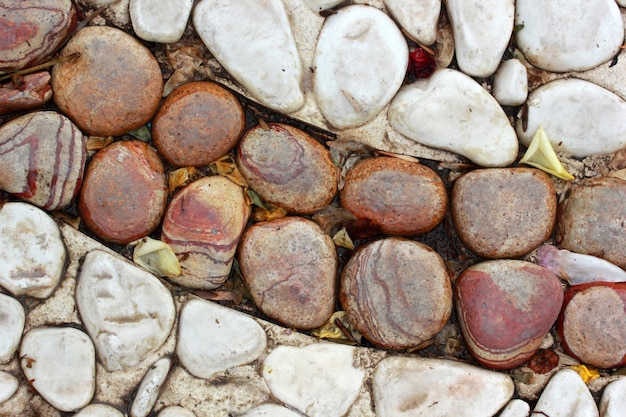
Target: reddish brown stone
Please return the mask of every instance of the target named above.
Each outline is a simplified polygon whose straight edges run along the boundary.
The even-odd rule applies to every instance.
[[[0,115],[15,111],[33,109],[41,106],[47,102],[52,98],[52,91],[49,84],[50,76],[48,72],[44,71],[22,76],[16,76],[11,82],[0,85]]]

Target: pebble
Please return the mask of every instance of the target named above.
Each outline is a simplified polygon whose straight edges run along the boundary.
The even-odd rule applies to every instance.
[[[83,175],[87,154],[85,138],[79,129],[67,118],[55,112],[49,111],[31,112],[8,122],[0,127],[0,188],[23,200],[28,201],[46,210],[52,211],[63,208],[70,203],[78,191]]]
[[[218,83],[202,81],[185,84],[173,91],[164,101],[154,118],[152,128],[153,141],[160,154],[171,164],[177,166],[200,166],[207,165],[219,159],[235,146],[241,135],[245,126],[245,116],[244,111],[236,96]]]
[[[4,403],[12,397],[19,388],[19,380],[13,375],[7,372],[0,371],[0,404]]]
[[[160,359],[151,366],[140,383],[130,409],[130,417],[147,417],[153,408],[162,389],[172,365],[172,360],[166,357]]]
[[[168,289],[155,277],[142,269],[100,250],[88,252],[83,261],[76,288],[76,302],[83,324],[95,344],[99,360],[107,371],[113,372],[135,366],[149,354],[158,350],[168,336],[174,324],[175,314],[173,299]]]
[[[264,404],[248,411],[240,417],[265,417],[269,416],[276,417],[298,417],[301,415],[289,409],[275,404]]]
[[[249,219],[251,210],[245,198],[243,189],[224,177],[218,176],[202,177],[190,184],[173,197],[163,219],[161,239],[170,246],[179,259],[182,275],[170,279],[178,284],[187,287],[210,289],[217,288],[228,279],[239,240]]]
[[[196,417],[196,415],[191,411],[179,406],[169,406],[164,408],[159,412],[158,417]]]
[[[110,242],[125,244],[146,236],[154,230],[160,223],[166,208],[168,193],[163,165],[155,150],[144,142],[137,140],[117,141],[97,152],[88,165],[78,200],[78,209],[85,226],[99,237]]]
[[[94,395],[96,386],[96,363],[94,345],[86,333],[71,327],[39,327],[31,330],[24,335],[19,354],[22,371],[32,387],[47,401],[58,410],[66,412],[74,411],[87,405]]]
[[[281,0],[270,0],[262,2],[235,2],[228,0],[201,0],[195,7],[193,14],[193,24],[198,34],[211,53],[237,82],[265,106],[282,113],[291,113],[297,111],[304,105],[303,78],[303,68],[287,13]]]
[[[503,106],[517,106],[521,105],[526,101],[528,94],[528,76],[526,67],[517,59],[509,59],[500,64],[494,78],[492,93],[495,99]]]
[[[539,87],[531,92],[526,103],[527,107],[526,116],[518,117],[516,128],[520,141],[527,147],[538,128],[543,127],[555,151],[567,152],[578,158],[599,154],[609,154],[626,147],[626,101],[609,91],[591,82],[571,78],[552,81]]]
[[[386,357],[376,367],[373,378],[373,398],[377,417],[417,416],[492,417],[511,399],[514,392],[514,383],[508,375],[483,369],[464,363],[439,359],[429,359],[418,357]]]
[[[354,366],[354,359],[355,349],[349,346],[325,343],[317,343],[302,348],[284,345],[279,346],[272,350],[263,363],[262,374],[274,397],[310,417],[339,417],[344,415],[349,409],[357,398],[365,377],[365,371]]]
[[[256,361],[264,351],[267,343],[266,334],[259,324],[250,317],[244,314],[208,301],[192,299],[183,306],[180,314],[178,338],[176,348],[177,355],[182,365],[195,377],[207,379],[219,372],[225,371],[233,367],[244,365]]]
[[[508,45],[513,26],[515,9],[515,0],[446,0],[447,11],[453,30],[456,60],[461,71],[470,76],[484,78],[492,75],[496,70]]]
[[[326,19],[319,35],[315,51],[314,66],[314,93],[322,114],[331,125],[340,129],[362,125],[376,116],[391,100],[402,84],[408,65],[408,46],[404,37],[392,19],[377,8],[365,5],[351,5],[339,9]]]
[[[286,124],[272,123],[267,130],[260,126],[254,127],[246,132],[238,147],[237,160],[240,171],[250,186],[265,202],[280,206],[289,212],[300,214],[311,214],[329,204],[333,199],[337,191],[338,175],[329,151],[322,145],[302,130]]]
[[[626,378],[623,377],[612,382],[605,387],[599,403],[599,409],[600,417],[623,417],[626,410]]]
[[[39,72],[18,77],[6,83],[0,84],[0,115],[12,112],[33,109],[40,107],[52,98],[52,90],[49,84],[50,76],[47,71],[41,71]]]
[[[79,52],[79,57],[56,64],[53,68],[51,82],[54,93],[54,101],[60,110],[71,119],[86,133],[97,136],[118,136],[145,125],[152,117],[156,111],[161,99],[163,88],[163,77],[157,60],[147,48],[135,38],[119,29],[106,26],[87,26],[73,36],[61,52],[63,57]]]
[[[342,3],[343,0],[305,0],[306,2],[312,10],[316,12],[320,12],[324,10],[327,10],[341,3]]]
[[[0,293],[0,364],[4,364],[10,361],[13,357],[20,343],[25,322],[25,313],[24,308],[20,302],[10,296]]]
[[[427,146],[447,150],[464,156],[479,165],[487,167],[501,167],[509,165],[515,161],[518,153],[518,139],[506,115],[496,100],[479,84],[471,78],[458,71],[450,69],[440,69],[428,78],[403,86],[391,102],[388,113],[388,118],[391,126],[411,140]]]
[[[517,46],[532,65],[553,72],[582,71],[593,68],[609,60],[618,53],[624,38],[624,26],[618,6],[614,0],[570,0],[565,8],[561,3],[548,0],[516,0],[515,26],[524,26],[516,32]]]
[[[58,226],[45,212],[29,204],[20,202],[7,202],[0,209],[0,285],[16,296],[26,295],[32,297],[43,299],[50,297],[61,279],[64,271],[67,254]]]
[[[401,27],[407,31],[415,40],[424,45],[432,45],[436,39],[438,22],[441,9],[441,0],[413,0],[409,1],[403,0],[384,0],[384,4],[393,17],[397,20]]]
[[[400,238],[384,238],[359,247],[345,266],[341,275],[340,301],[350,321],[362,335],[379,348],[399,350],[416,347],[432,338],[443,328],[450,316],[452,308],[452,292],[450,280],[444,263],[438,253],[422,243]]]
[[[129,6],[129,11],[134,32],[140,38],[149,42],[168,43],[178,42],[181,38],[187,25],[191,12],[194,0],[185,0],[181,1],[175,0],[131,0]]]
[[[390,157],[377,157],[367,159],[350,168],[345,178],[344,188],[340,191],[341,205],[360,219],[368,219],[384,233],[395,235],[416,235],[430,231],[443,221],[448,207],[447,191],[441,178],[435,171],[421,164]]]
[[[125,417],[120,411],[115,408],[105,404],[96,404],[92,403],[83,408],[82,410],[74,415],[74,417]]]
[[[533,168],[503,168],[499,169],[483,169],[471,171],[455,181],[452,192],[451,203],[451,213],[459,236],[466,246],[478,255],[488,258],[514,258],[524,256],[542,244],[551,235],[556,219],[556,194],[553,181],[548,174]]]
[[[588,417],[598,417],[598,410],[595,402],[589,390],[582,379],[577,372],[571,369],[562,369],[553,375],[538,400],[533,410],[532,415],[563,416]]]
[[[530,408],[529,404],[522,400],[518,399],[512,399],[507,405],[498,416],[501,417],[528,417],[530,414]]]

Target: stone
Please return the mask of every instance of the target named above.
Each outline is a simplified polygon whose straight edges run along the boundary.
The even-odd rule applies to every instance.
[[[362,125],[376,116],[391,100],[402,84],[408,65],[408,46],[401,32],[391,18],[377,8],[365,5],[352,5],[338,9],[336,13],[327,17],[319,34],[315,51],[314,66],[314,93],[321,112],[331,126],[341,129]]]
[[[131,20],[134,32],[140,38],[149,42],[168,43],[178,42],[181,38],[187,25],[191,12],[194,1],[192,0],[177,1],[173,0],[168,1],[158,0],[131,0],[129,6]]]
[[[623,377],[608,384],[604,389],[599,404],[599,413],[600,417],[623,417],[626,409],[626,378]]]
[[[99,359],[106,370],[110,372],[122,370],[135,366],[149,354],[159,349],[169,335],[175,321],[175,310],[172,297],[168,289],[155,277],[142,269],[114,256],[100,250],[93,250],[86,255],[83,261],[76,288],[76,303],[84,326],[94,342]]]
[[[13,375],[7,372],[0,371],[0,405],[8,400],[15,394],[19,387],[19,380]]]
[[[341,205],[350,211],[359,219],[366,219],[379,228],[385,234],[410,236],[428,232],[443,221],[448,205],[447,191],[442,179],[435,171],[421,164],[390,157],[378,157],[367,159],[351,167],[346,174],[343,188],[340,193]]]
[[[289,409],[275,404],[264,404],[249,410],[244,414],[240,417],[265,417],[269,416],[276,417],[298,417],[301,415]]]
[[[164,408],[159,412],[158,417],[196,417],[196,415],[191,411],[179,406],[169,406]]]
[[[397,20],[401,27],[407,31],[413,38],[423,45],[430,45],[434,43],[436,39],[438,22],[441,9],[441,0],[412,0],[408,1],[404,0],[384,0],[385,6],[391,15]]]
[[[518,139],[506,115],[496,100],[474,80],[460,72],[450,69],[440,69],[428,78],[403,86],[391,102],[388,112],[389,124],[408,139],[427,146],[442,149],[462,155],[479,165],[487,167],[502,167],[512,164],[518,156]]]
[[[365,371],[354,366],[354,359],[355,349],[349,346],[324,343],[317,343],[302,348],[283,345],[277,347],[267,356],[262,367],[262,375],[269,387],[273,396],[293,408],[311,417],[339,417],[344,415],[355,401],[365,378]]]
[[[271,123],[268,131],[258,126],[247,131],[239,144],[237,155],[237,162],[242,174],[252,189],[266,202],[282,207],[289,212],[300,214],[311,214],[329,204],[333,199],[337,191],[338,175],[329,151],[321,144],[300,129],[285,124]]]
[[[34,109],[40,107],[52,98],[52,91],[49,84],[50,76],[47,70],[27,75],[13,79],[7,83],[0,84],[0,115],[13,112]]]
[[[481,262],[464,270],[455,282],[455,297],[457,318],[468,350],[476,360],[485,366],[497,369],[511,369],[521,365],[527,361],[539,350],[542,341],[558,318],[563,299],[563,291],[559,278],[547,269],[527,261],[503,260]]]
[[[456,60],[461,71],[470,76],[484,78],[492,75],[496,70],[509,43],[510,34],[513,30],[515,7],[515,0],[474,0],[470,1],[464,0],[446,0],[446,7],[453,30]]]
[[[530,413],[530,407],[528,403],[523,400],[519,399],[512,399],[501,412],[497,417],[528,417]]]
[[[163,165],[155,150],[144,142],[137,140],[117,141],[98,151],[88,164],[78,200],[78,210],[86,227],[100,238],[113,243],[126,244],[149,235],[160,223],[166,208],[168,192]]]
[[[31,330],[24,335],[20,350],[20,362],[22,370],[30,385],[34,389],[55,408],[64,412],[71,412],[86,406],[94,396],[96,385],[96,366],[94,345],[86,333],[71,327],[39,327]]]
[[[305,329],[313,329],[324,325],[335,310],[335,286],[338,262],[335,245],[331,237],[323,232],[313,221],[299,217],[284,217],[273,221],[258,223],[247,229],[240,243],[238,256],[240,269],[255,304],[261,312],[290,328]]]
[[[514,391],[514,383],[508,375],[483,369],[464,363],[439,359],[430,359],[418,357],[386,357],[375,367],[372,384],[374,405],[377,417],[390,417],[402,415],[411,416],[421,416],[492,417],[512,398]]]
[[[56,51],[76,27],[77,19],[76,10],[71,0],[10,0],[0,3],[0,40],[0,70],[5,71],[19,70],[43,62]]]
[[[152,128],[153,141],[160,154],[171,164],[177,166],[192,166],[196,167],[210,164],[223,156],[236,145],[245,127],[245,116],[243,108],[234,94],[217,83],[202,81],[187,83],[177,88],[166,98],[154,118]]]
[[[528,109],[517,119],[516,128],[520,141],[527,147],[538,128],[543,127],[555,151],[568,153],[577,158],[583,158],[592,155],[613,153],[626,147],[626,101],[609,91],[591,82],[572,78],[552,81],[539,87],[531,92],[526,103]]]
[[[74,417],[125,417],[120,411],[113,407],[105,404],[90,404],[85,407],[79,412],[74,415]]]
[[[41,299],[50,297],[63,276],[67,254],[58,226],[45,212],[29,204],[20,202],[7,202],[0,209],[0,285],[15,296],[25,295]]]
[[[546,0],[537,1],[531,0],[516,0],[515,25],[522,28],[516,32],[517,46],[532,65],[553,72],[582,71],[593,68],[609,60],[618,53],[624,38],[624,26],[618,6],[614,0],[578,0],[565,2]]]
[[[217,288],[228,279],[239,240],[249,219],[251,210],[245,198],[243,189],[224,177],[212,176],[199,179],[190,184],[174,196],[168,207],[163,221],[161,239],[170,246],[178,257],[183,275],[171,279],[178,284],[186,287],[210,289]]]
[[[220,372],[256,361],[266,348],[267,340],[266,334],[259,324],[250,317],[241,313],[209,301],[191,299],[183,307],[180,314],[178,337],[176,348],[176,353],[182,365],[195,377],[207,379]]]
[[[25,322],[25,313],[24,308],[20,302],[13,298],[4,294],[0,294],[0,364],[4,364],[10,361],[13,357],[20,343]]]
[[[262,104],[278,112],[289,113],[297,111],[304,105],[303,78],[303,69],[285,7],[281,0],[270,0],[263,2],[235,2],[228,0],[201,0],[195,7],[193,14],[193,24],[198,34],[211,53],[237,82],[241,85]]]
[[[55,112],[49,111],[33,112],[9,121],[0,127],[0,188],[16,197],[34,204],[46,210],[52,211],[63,208],[69,204],[78,192],[82,179],[87,156],[86,141],[80,130],[67,118]]]
[[[160,359],[151,366],[140,383],[130,409],[130,417],[147,417],[150,413],[156,402],[162,388],[166,381],[167,377],[172,365],[172,360],[167,357]]]
[[[89,26],[82,29],[69,41],[61,52],[61,56],[66,57],[78,52],[79,56],[54,65],[52,72],[51,84],[54,92],[54,101],[60,111],[71,119],[86,133],[97,136],[118,136],[143,126],[151,119],[160,103],[163,89],[163,77],[157,60],[148,49],[135,38],[119,29],[107,26]]]
[[[452,292],[450,280],[444,263],[438,253],[422,243],[400,238],[385,238],[360,246],[351,257],[341,273],[341,285],[339,299],[351,322],[361,334],[379,348],[398,350],[418,347],[432,338],[444,327],[450,316],[452,308]]]
[[[595,402],[589,390],[582,379],[577,372],[571,369],[562,369],[552,376],[536,404],[531,415],[537,414],[553,416],[599,417],[598,410]]]
[[[526,101],[528,94],[528,77],[526,67],[517,59],[513,58],[505,61],[500,64],[494,78],[492,93],[495,99],[503,106],[517,106],[521,105]]]
[[[458,235],[468,248],[480,256],[487,258],[515,258],[523,256],[540,246],[552,233],[556,219],[557,204],[554,183],[548,174],[533,168],[502,168],[473,170],[455,181],[452,191],[451,202],[451,212]]]

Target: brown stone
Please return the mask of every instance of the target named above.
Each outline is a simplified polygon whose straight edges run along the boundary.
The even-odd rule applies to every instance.
[[[15,77],[11,82],[0,85],[0,115],[11,112],[32,109],[40,107],[52,98],[52,91],[49,84],[50,76],[47,70],[19,77]]]

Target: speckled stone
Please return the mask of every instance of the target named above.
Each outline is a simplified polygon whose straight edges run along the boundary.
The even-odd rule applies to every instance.
[[[14,298],[4,294],[0,294],[0,365],[9,362],[13,357],[18,347],[21,340],[25,322],[25,313],[24,308],[21,303]]]
[[[172,365],[172,358],[164,357],[155,362],[147,371],[138,387],[133,401],[130,408],[130,417],[147,417],[150,413],[156,402],[160,392],[167,379],[168,374]]]

